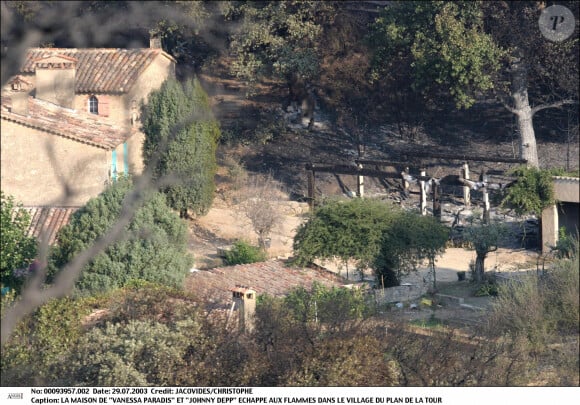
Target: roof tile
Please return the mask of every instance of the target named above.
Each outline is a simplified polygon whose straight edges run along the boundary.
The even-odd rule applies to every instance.
[[[77,93],[125,93],[129,91],[143,72],[158,55],[162,54],[174,61],[172,57],[159,49],[144,48],[136,49],[120,49],[102,48],[86,49],[64,48],[32,48],[27,51],[25,61],[20,71],[22,73],[35,73],[35,61],[52,56],[60,56],[77,59],[75,89]]]
[[[73,110],[58,106],[49,102],[29,97],[29,110],[27,116],[12,112],[12,103],[10,98],[2,96],[0,116],[3,119],[48,132],[107,150],[111,150],[125,141],[132,134],[120,127],[105,123],[90,114]]]
[[[191,274],[186,281],[186,288],[211,307],[216,308],[226,308],[230,306],[232,301],[232,289],[240,285],[249,286],[259,294],[267,294],[275,296],[283,296],[289,293],[293,288],[301,286],[307,288],[311,287],[314,282],[330,287],[334,286],[338,287],[348,283],[345,279],[331,272],[321,269],[288,267],[283,261],[270,261],[266,262],[217,268],[209,270],[200,270]]]
[[[57,234],[60,229],[69,222],[71,216],[79,207],[42,207],[35,206],[31,207],[21,207],[30,214],[31,222],[26,233],[30,236],[37,238],[43,237],[47,239],[49,245],[53,245],[56,241]]]

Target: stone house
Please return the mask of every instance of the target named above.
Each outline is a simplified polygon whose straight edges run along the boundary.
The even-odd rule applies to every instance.
[[[1,117],[1,187],[4,192],[13,196],[25,206],[79,206],[98,194],[121,173],[139,174],[143,170],[142,147],[144,136],[139,127],[139,109],[142,102],[146,103],[149,93],[159,88],[166,79],[175,76],[175,59],[166,53],[152,39],[152,47],[143,49],[90,49],[34,48],[28,50],[20,71],[2,87]]]

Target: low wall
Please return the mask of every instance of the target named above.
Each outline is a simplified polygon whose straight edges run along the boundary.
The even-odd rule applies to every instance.
[[[427,284],[409,284],[407,283],[399,286],[376,290],[373,292],[377,304],[384,304],[388,303],[409,301],[417,299],[427,292]]]

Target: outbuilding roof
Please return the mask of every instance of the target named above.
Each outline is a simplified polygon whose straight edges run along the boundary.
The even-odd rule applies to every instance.
[[[42,207],[36,206],[32,207],[21,207],[30,214],[31,222],[26,235],[37,238],[43,238],[43,242],[52,245],[56,242],[56,237],[59,230],[68,223],[72,214],[79,209],[77,207]]]
[[[186,287],[189,292],[195,294],[197,298],[204,302],[211,308],[228,308],[232,302],[232,291],[241,285],[248,286],[259,295],[266,294],[279,297],[287,295],[291,290],[297,287],[310,288],[314,282],[330,287],[339,287],[349,282],[332,272],[319,268],[300,268],[288,266],[285,262],[278,260],[264,262],[216,268],[208,270],[196,270],[186,279]]]

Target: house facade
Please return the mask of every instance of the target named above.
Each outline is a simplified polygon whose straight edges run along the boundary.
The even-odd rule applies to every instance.
[[[4,192],[13,196],[25,206],[79,206],[98,194],[121,174],[139,174],[143,171],[142,148],[144,137],[139,125],[140,103],[146,103],[149,94],[159,88],[166,79],[175,75],[175,60],[160,48],[132,49],[87,49],[35,48],[29,50],[19,73],[2,87],[1,120],[1,185]]]

